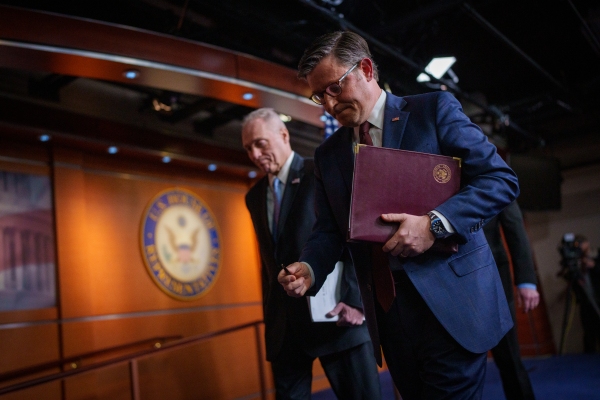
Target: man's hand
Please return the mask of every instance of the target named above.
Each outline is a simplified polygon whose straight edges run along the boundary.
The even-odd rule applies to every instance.
[[[430,219],[428,215],[421,216],[417,216],[406,214],[382,214],[381,217],[384,222],[397,222],[401,224],[395,234],[387,241],[383,247],[383,252],[389,252],[394,256],[409,257],[413,257],[421,254],[427,250],[433,245],[435,238],[430,230]]]
[[[523,308],[523,311],[526,313],[536,308],[539,304],[539,293],[536,289],[526,288],[518,288],[519,295],[517,301],[518,306]]]
[[[364,317],[362,310],[349,306],[342,302],[339,302],[333,310],[326,314],[327,317],[333,317],[339,314],[339,319],[337,322],[337,326],[349,326],[362,325]]]
[[[298,262],[286,266],[286,269],[282,269],[278,276],[278,282],[282,285],[289,296],[294,297],[300,297],[304,295],[307,290],[311,287],[312,283],[309,269],[305,264]]]

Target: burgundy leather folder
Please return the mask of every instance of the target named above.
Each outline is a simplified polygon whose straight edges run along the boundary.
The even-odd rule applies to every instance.
[[[461,160],[453,157],[364,145],[356,145],[355,150],[355,160],[348,239],[352,241],[363,241],[384,243],[398,230],[398,223],[384,223],[379,216],[385,213],[406,213],[414,215],[424,215],[441,204],[457,192],[460,188]],[[448,250],[443,242],[436,241],[436,247],[441,247],[440,250],[454,252],[458,248],[454,245]]]

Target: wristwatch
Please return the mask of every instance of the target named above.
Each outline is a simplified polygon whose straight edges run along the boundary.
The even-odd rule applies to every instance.
[[[443,239],[451,235],[446,229],[443,224],[440,218],[436,214],[432,212],[427,213],[430,218],[430,230],[433,234],[436,239]]]

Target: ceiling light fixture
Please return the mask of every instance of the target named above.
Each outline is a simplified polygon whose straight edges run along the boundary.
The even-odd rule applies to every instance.
[[[171,157],[167,156],[163,156],[162,158],[162,162],[165,163],[169,163],[171,161]]]
[[[140,75],[140,71],[139,71],[135,69],[128,69],[123,72],[124,77],[132,80],[138,78]]]
[[[242,97],[245,100],[250,100],[254,98],[254,94],[249,92],[247,92],[243,94]]]
[[[292,118],[290,115],[283,114],[280,113],[279,115],[280,119],[284,122],[289,122],[293,119]]]
[[[217,165],[215,164],[209,164],[207,168],[208,168],[208,170],[212,172],[217,170]]]
[[[42,142],[46,142],[50,140],[51,136],[46,134],[43,134],[38,137],[38,139]]]
[[[248,177],[252,179],[256,178],[257,174],[257,172],[255,171],[249,171],[248,173]]]
[[[172,110],[172,106],[164,103],[155,97],[152,101],[152,104],[155,111],[165,113],[170,113]]]
[[[450,73],[450,68],[456,61],[456,57],[440,57],[438,58],[433,58],[430,62],[425,69],[425,71],[437,79],[439,79],[447,72],[453,76],[453,80],[458,81],[458,79],[454,73]],[[426,82],[430,81],[430,77],[425,73],[421,73],[417,78],[417,82]]]
[[[118,148],[115,146],[109,146],[107,150],[109,154],[116,154],[118,152]]]

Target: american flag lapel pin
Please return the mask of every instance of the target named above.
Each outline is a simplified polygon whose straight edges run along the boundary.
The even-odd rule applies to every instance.
[[[300,178],[296,178],[292,180],[291,183],[292,184],[298,184],[300,182]]]
[[[399,117],[395,117],[390,121],[394,122],[399,121]]]

